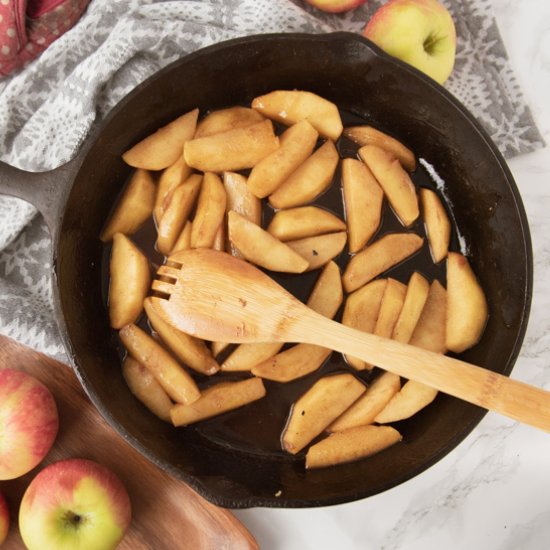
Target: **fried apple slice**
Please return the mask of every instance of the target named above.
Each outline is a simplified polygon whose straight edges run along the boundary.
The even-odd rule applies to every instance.
[[[274,133],[271,121],[267,120],[242,128],[236,128],[220,133],[187,141],[184,146],[184,158],[187,164],[193,168],[206,172],[213,172],[236,171],[253,167],[264,158],[276,150],[279,146],[279,139]]]
[[[280,137],[280,147],[256,164],[249,175],[247,184],[251,192],[259,198],[263,198],[274,192],[312,153],[318,137],[318,133],[309,122],[303,120],[288,128]]]
[[[287,424],[283,432],[282,439],[283,449],[292,454],[296,454],[314,439],[318,435],[336,418],[364,393],[366,389],[364,385],[350,373],[322,377],[303,395],[293,405]]]
[[[160,170],[166,168],[175,162],[181,154],[184,143],[192,138],[195,132],[199,109],[194,109],[176,119],[141,141],[125,152],[122,156],[123,160],[131,166],[152,170]]]
[[[447,296],[446,347],[456,353],[460,353],[477,343],[481,337],[488,318],[488,307],[484,293],[467,259],[461,253],[448,253],[447,266],[447,285],[448,289]]]
[[[384,236],[351,258],[343,275],[344,288],[348,292],[352,292],[387,270],[401,262],[416,252],[422,247],[424,240],[416,234],[410,233],[393,233]]]
[[[171,422],[170,411],[173,406],[173,404],[168,395],[157,381],[149,370],[133,358],[128,356],[123,360],[122,369],[123,376],[132,394],[150,410],[154,414],[161,419],[167,422]]]
[[[400,313],[393,330],[392,339],[405,343],[409,342],[419,319],[428,296],[430,286],[427,280],[416,271],[410,278],[407,288],[405,299]]]
[[[283,346],[283,343],[276,342],[274,343],[252,343],[242,344],[238,346],[234,350],[221,365],[221,370],[225,372],[244,371],[251,371],[255,366],[276,355]]]
[[[276,212],[267,229],[268,232],[281,241],[291,241],[333,232],[346,231],[346,226],[345,222],[330,212],[321,208],[314,206],[305,206]]]
[[[238,106],[217,110],[210,113],[198,123],[195,133],[194,138],[204,137],[227,131],[233,129],[247,127],[253,124],[264,121],[264,117],[256,110]]]
[[[118,203],[108,222],[102,232],[100,238],[103,242],[107,242],[112,239],[115,233],[121,233],[127,235],[133,235],[152,213],[156,192],[156,186],[149,172],[138,168],[132,176],[128,185]]]
[[[331,260],[324,268],[317,280],[307,302],[308,307],[320,314],[329,318],[334,318],[343,301],[343,290],[341,282],[340,271],[338,265]]]
[[[400,390],[401,384],[399,375],[388,372],[382,372],[367,389],[365,393],[328,427],[328,431],[335,432],[346,430],[354,427],[367,425],[372,423],[376,417],[390,401],[396,393]]]
[[[337,105],[313,93],[305,91],[287,90],[278,90],[256,98],[252,101],[252,107],[264,115],[283,124],[291,125],[302,120],[308,120],[312,125],[322,136],[335,141],[340,137],[343,127]]]
[[[369,333],[373,333],[376,323],[387,283],[387,279],[378,279],[364,286],[347,297],[342,317],[342,323],[347,326]],[[346,355],[345,359],[352,367],[358,370],[364,370],[366,367],[366,362],[358,358]]]
[[[410,177],[395,157],[378,147],[371,145],[367,145],[359,149],[359,155],[371,171],[382,188],[392,208],[399,219],[405,227],[409,227],[419,217],[419,210],[418,199],[415,187]]]
[[[428,405],[434,400],[438,392],[436,389],[430,387],[412,380],[408,380],[403,386],[399,392],[395,394],[389,402],[380,413],[376,416],[375,421],[380,424],[384,424],[398,421],[409,418]]]
[[[170,254],[171,255],[179,251],[191,249],[191,240],[192,222],[188,220],[185,224],[179,236],[174,245]]]
[[[164,212],[164,204],[169,194],[173,192],[175,188],[185,181],[191,175],[191,168],[186,164],[182,153],[174,164],[164,169],[159,179],[154,208],[154,217],[157,223],[158,224]]]
[[[302,273],[310,266],[305,259],[285,244],[252,222],[232,210],[228,215],[228,229],[230,242],[239,250],[248,261],[270,270],[291,273]]]
[[[215,342],[211,342],[211,348],[212,354],[215,358],[216,357],[222,353],[230,344],[229,342],[219,342],[213,341]]]
[[[191,248],[212,248],[216,239],[216,235],[224,219],[226,207],[226,195],[224,187],[218,175],[208,172],[204,174],[202,186],[197,205],[195,216],[193,220],[191,234]]]
[[[257,376],[279,382],[287,382],[303,376],[318,369],[331,354],[331,350],[318,346],[306,344],[298,344],[268,359],[252,368],[252,373]],[[316,312],[332,319],[343,301],[343,292],[339,269],[335,262],[330,262],[321,273],[308,300],[307,305]]]
[[[286,242],[288,246],[309,262],[308,271],[316,269],[326,264],[341,253],[345,246],[347,238],[347,233],[343,230],[342,232],[325,234]]]
[[[222,216],[222,222],[218,228],[214,240],[212,247],[214,250],[224,252],[226,247],[226,227]]]
[[[164,204],[164,212],[158,224],[157,235],[157,247],[160,252],[166,256],[170,254],[187,221],[199,194],[203,178],[201,175],[193,174],[173,191],[167,198]]]
[[[445,209],[441,201],[435,192],[429,189],[421,188],[420,195],[424,217],[425,228],[431,253],[434,263],[438,263],[447,256],[451,234],[451,225]]]
[[[129,323],[133,323],[139,316],[143,308],[143,301],[148,292],[151,278],[149,263],[144,254],[124,235],[120,233],[116,233],[113,238],[113,243],[109,268],[110,274],[109,296],[108,301],[110,323],[112,328],[119,329]]]
[[[220,368],[203,341],[176,329],[171,325],[163,320],[152,306],[150,297],[144,300],[144,307],[151,326],[158,334],[161,340],[166,344],[169,349],[183,364],[200,373],[209,376],[215,374]]]
[[[382,214],[382,207],[384,192],[366,165],[358,160],[349,158],[342,161],[342,185],[349,236],[349,252],[354,253],[362,249],[376,232],[380,225]]]
[[[361,426],[333,434],[312,446],[308,451],[306,457],[306,469],[325,467],[343,463],[350,462],[376,454],[400,441],[402,437],[398,431],[389,426]]]
[[[331,354],[332,350],[318,346],[309,344],[297,344],[275,355],[252,368],[251,370],[254,375],[261,378],[284,383],[291,381],[304,376],[320,368]]]
[[[406,293],[406,286],[395,279],[388,278],[382,299],[378,315],[373,333],[378,336],[386,338],[391,338],[395,325],[402,309]],[[374,366],[366,362],[364,368],[371,370]]]
[[[283,209],[305,205],[313,200],[330,186],[339,160],[339,155],[333,142],[328,140],[320,147],[295,170],[269,197],[269,202],[274,208]]]
[[[379,147],[397,158],[401,164],[407,171],[412,172],[416,169],[416,161],[414,153],[399,141],[383,132],[372,127],[367,125],[363,126],[357,126],[345,128],[343,132],[344,136],[361,146],[372,145]]]
[[[203,391],[202,396],[197,400],[190,404],[183,404],[175,405],[171,411],[171,418],[174,426],[185,426],[241,407],[265,396],[265,389],[262,380],[258,378],[251,378],[246,380],[235,382],[228,382],[220,383]]]
[[[435,279],[430,286],[429,292],[423,309],[419,319],[409,342],[412,345],[426,349],[438,353],[443,353],[447,352],[446,339],[447,297],[447,293],[444,287]]]
[[[128,324],[119,331],[119,337],[131,356],[148,369],[166,392],[171,399],[179,403],[189,404],[197,400],[201,394],[192,378],[162,346],[142,330],[133,324]]]
[[[223,181],[227,197],[226,212],[233,210],[245,218],[259,226],[261,225],[262,213],[262,207],[261,202],[249,189],[247,185],[247,178],[240,174],[232,172],[224,172],[223,177]],[[234,257],[243,258],[243,257],[236,247],[232,245],[228,239],[226,244],[226,248]]]

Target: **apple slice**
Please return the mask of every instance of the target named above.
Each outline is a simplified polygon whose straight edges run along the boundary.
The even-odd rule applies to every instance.
[[[259,364],[252,368],[252,374],[258,377],[282,383],[289,382],[304,376],[320,368],[331,354],[332,350],[318,346],[309,344],[296,344]]]
[[[201,394],[192,378],[164,348],[150,336],[134,324],[128,324],[119,331],[119,336],[123,344],[131,355],[140,363],[150,370],[153,375],[173,401],[180,403],[191,403],[199,398]]]
[[[308,271],[316,269],[326,264],[341,253],[345,246],[347,239],[347,233],[343,230],[342,232],[325,234],[286,242],[288,246],[309,262]]]
[[[340,415],[345,410],[365,392],[366,387],[350,373],[327,376],[320,379],[303,395],[298,399],[292,407],[289,419],[283,432],[282,439],[283,449],[292,454],[296,454],[306,446]]]
[[[154,414],[161,419],[167,422],[171,422],[170,413],[173,404],[168,395],[157,381],[149,370],[129,355],[124,360],[122,366],[123,376],[132,394]]]
[[[204,175],[195,215],[193,220],[191,234],[191,248],[212,248],[216,239],[217,232],[222,224],[224,219],[226,208],[226,195],[224,187],[218,175],[207,171]],[[222,249],[226,245],[222,240]]]
[[[232,172],[224,172],[223,177],[223,181],[227,197],[226,212],[233,210],[245,218],[259,226],[261,225],[262,213],[262,208],[261,201],[249,190],[246,177],[240,174]],[[242,254],[228,240],[226,248],[234,257],[243,258]]]
[[[226,225],[224,220],[224,216],[222,216],[222,222],[219,226],[215,236],[214,241],[212,245],[212,249],[221,252],[225,252],[226,246]]]
[[[300,239],[333,232],[346,231],[346,226],[345,222],[330,212],[321,208],[314,206],[305,206],[276,212],[267,229],[270,234],[282,241],[288,241]]]
[[[234,350],[221,365],[221,370],[225,372],[246,371],[250,371],[257,365],[272,357],[278,353],[283,346],[283,343],[275,342],[273,343],[254,343],[242,344],[238,346]]]
[[[447,282],[448,290],[447,294],[446,347],[456,353],[460,353],[477,343],[481,337],[488,319],[488,307],[484,293],[468,261],[462,254],[449,252],[447,262]]]
[[[340,137],[343,127],[337,105],[313,93],[305,91],[287,90],[279,90],[253,99],[252,107],[264,115],[283,124],[291,125],[302,120],[307,120],[322,136],[335,141]]]
[[[379,279],[364,286],[347,297],[342,317],[342,323],[347,326],[369,333],[373,333],[376,323],[387,283],[387,279]],[[352,367],[358,370],[364,370],[366,367],[366,362],[358,358],[346,355],[345,359]]]
[[[151,214],[153,210],[156,192],[156,186],[149,172],[145,170],[136,170],[123,194],[119,200],[117,205],[108,222],[100,235],[100,239],[104,242],[110,241],[115,233],[122,233],[126,235],[133,235]]]
[[[392,339],[396,340],[403,343],[408,343],[413,333],[421,314],[428,296],[430,286],[427,280],[420,274],[416,272],[411,276],[407,287],[406,296],[400,313],[393,330]]]
[[[334,318],[343,301],[343,290],[341,282],[340,271],[338,265],[331,260],[324,268],[317,280],[307,302],[308,307],[320,314],[329,318]]]
[[[121,329],[124,325],[135,322],[143,310],[143,302],[149,290],[151,279],[149,263],[146,257],[127,237],[120,233],[116,233],[113,238],[113,244],[109,268],[110,276],[109,295],[108,302],[110,323],[112,328]]]
[[[332,432],[336,432],[373,423],[376,417],[390,401],[395,394],[400,390],[401,384],[399,375],[388,372],[382,372],[367,389],[365,393],[328,427],[328,431]]]
[[[217,358],[223,351],[227,349],[227,347],[231,345],[229,342],[217,342],[215,341],[211,343],[211,347],[212,355]]]
[[[402,420],[409,418],[428,405],[434,400],[438,393],[436,389],[430,387],[412,380],[408,380],[403,386],[399,392],[395,394],[389,402],[380,413],[376,416],[375,421],[380,424],[385,424]]]
[[[186,164],[182,153],[176,162],[164,170],[160,176],[159,180],[154,209],[154,214],[155,220],[158,224],[164,212],[164,204],[169,194],[171,193],[191,175],[191,168]]]
[[[342,185],[349,236],[349,252],[354,253],[362,249],[376,232],[380,225],[384,192],[366,165],[356,159],[343,159],[342,164]]]
[[[170,253],[170,255],[183,250],[187,250],[191,248],[191,240],[192,222],[188,220],[185,224]]]
[[[352,292],[370,281],[380,274],[401,262],[416,252],[422,247],[424,240],[416,234],[410,233],[387,234],[351,258],[343,275],[344,288],[348,292]]]
[[[214,172],[235,171],[254,167],[258,162],[279,148],[279,138],[274,134],[272,121],[266,120],[243,128],[237,128],[209,136],[197,138],[186,142],[183,149],[185,162],[193,168],[206,172]]]
[[[197,126],[194,138],[204,137],[227,131],[233,129],[247,127],[253,124],[264,121],[264,117],[256,110],[238,106],[217,110],[210,113],[199,122]]]
[[[320,147],[295,170],[269,197],[269,202],[274,208],[283,209],[305,205],[313,200],[330,186],[339,160],[338,152],[332,141],[328,140]]]
[[[376,146],[386,151],[398,159],[403,167],[411,173],[416,169],[416,161],[414,153],[399,141],[381,131],[376,129],[371,126],[365,125],[345,128],[343,133],[349,139],[361,146],[370,145]]]
[[[451,225],[443,204],[435,192],[425,188],[420,188],[420,195],[424,216],[425,227],[431,253],[434,263],[438,263],[447,256],[451,234]]]
[[[202,396],[196,401],[190,404],[182,404],[176,405],[172,408],[171,413],[172,423],[176,426],[185,426],[241,407],[265,396],[265,389],[261,378],[251,378],[246,380],[235,382],[228,382],[220,383],[203,391]]]
[[[311,154],[315,146],[319,134],[308,121],[303,120],[288,128],[280,137],[280,147],[256,164],[249,175],[247,184],[252,193],[259,198],[263,198],[274,192]]]
[[[219,366],[212,356],[205,343],[201,340],[193,337],[175,328],[164,320],[156,311],[152,306],[150,297],[144,300],[144,307],[150,324],[175,357],[185,365],[202,374],[209,376],[214,374],[219,371]]]
[[[194,174],[180,185],[167,197],[163,206],[164,212],[158,224],[157,233],[157,241],[156,245],[158,249],[163,255],[168,256],[171,252],[186,223],[198,197],[203,179],[202,175]]]
[[[415,187],[409,175],[403,168],[397,158],[378,147],[371,145],[367,145],[359,148],[359,155],[371,171],[381,186],[392,208],[399,219],[405,227],[409,227],[419,217],[419,210],[418,199]]]
[[[310,266],[305,259],[285,244],[257,225],[231,210],[228,214],[228,228],[230,241],[241,253],[249,261],[269,270],[292,273],[302,273]]]
[[[446,339],[447,297],[447,293],[445,289],[438,280],[434,280],[430,286],[429,292],[422,312],[409,342],[412,345],[426,349],[438,353],[443,353],[447,352]]]
[[[398,431],[388,426],[362,426],[332,434],[314,445],[308,451],[306,457],[306,469],[325,467],[350,462],[376,454],[400,441],[402,437]]]
[[[123,160],[128,164],[137,168],[142,168],[150,170],[160,170],[166,168],[174,163],[180,157],[184,143],[192,138],[195,132],[199,110],[195,109],[179,117],[138,143],[122,155]]]

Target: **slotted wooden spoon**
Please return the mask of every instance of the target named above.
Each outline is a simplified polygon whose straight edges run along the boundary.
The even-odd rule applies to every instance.
[[[157,273],[161,280],[153,280],[152,288],[158,295],[152,298],[152,305],[164,319],[178,329],[207,340],[239,343],[268,342],[295,342],[315,344],[357,357],[406,378],[418,381],[448,394],[538,428],[550,432],[550,392],[526,384],[456,359],[349,328],[318,314],[300,302],[259,269],[228,254],[207,249],[180,251],[170,257],[167,264],[159,268]]]

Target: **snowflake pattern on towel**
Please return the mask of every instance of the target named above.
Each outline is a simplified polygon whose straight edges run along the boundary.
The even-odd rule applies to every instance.
[[[0,80],[0,160],[26,170],[41,171],[57,167],[74,157],[94,121],[102,119],[114,105],[138,84],[169,63],[194,50],[224,40],[252,34],[275,32],[325,32],[333,30],[361,31],[382,0],[371,0],[357,10],[339,15],[325,14],[306,5],[300,0],[194,0],[168,1],[135,0],[93,0],[79,22],[50,46],[42,56],[8,79]],[[446,85],[484,125],[504,154],[509,157],[540,148],[543,143],[509,65],[489,0],[443,0],[454,16],[459,38],[455,71]],[[54,319],[51,297],[50,243],[45,225],[33,207],[22,201],[0,197],[0,332],[58,358],[65,358]]]

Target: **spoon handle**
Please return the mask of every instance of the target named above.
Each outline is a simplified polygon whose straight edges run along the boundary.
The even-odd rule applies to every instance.
[[[300,333],[300,341],[320,345],[356,357],[408,379],[414,380],[471,403],[492,411],[498,412],[513,419],[550,433],[550,392],[524,383],[454,358],[359,331],[328,319],[309,311],[302,311],[301,317],[295,327]]]

